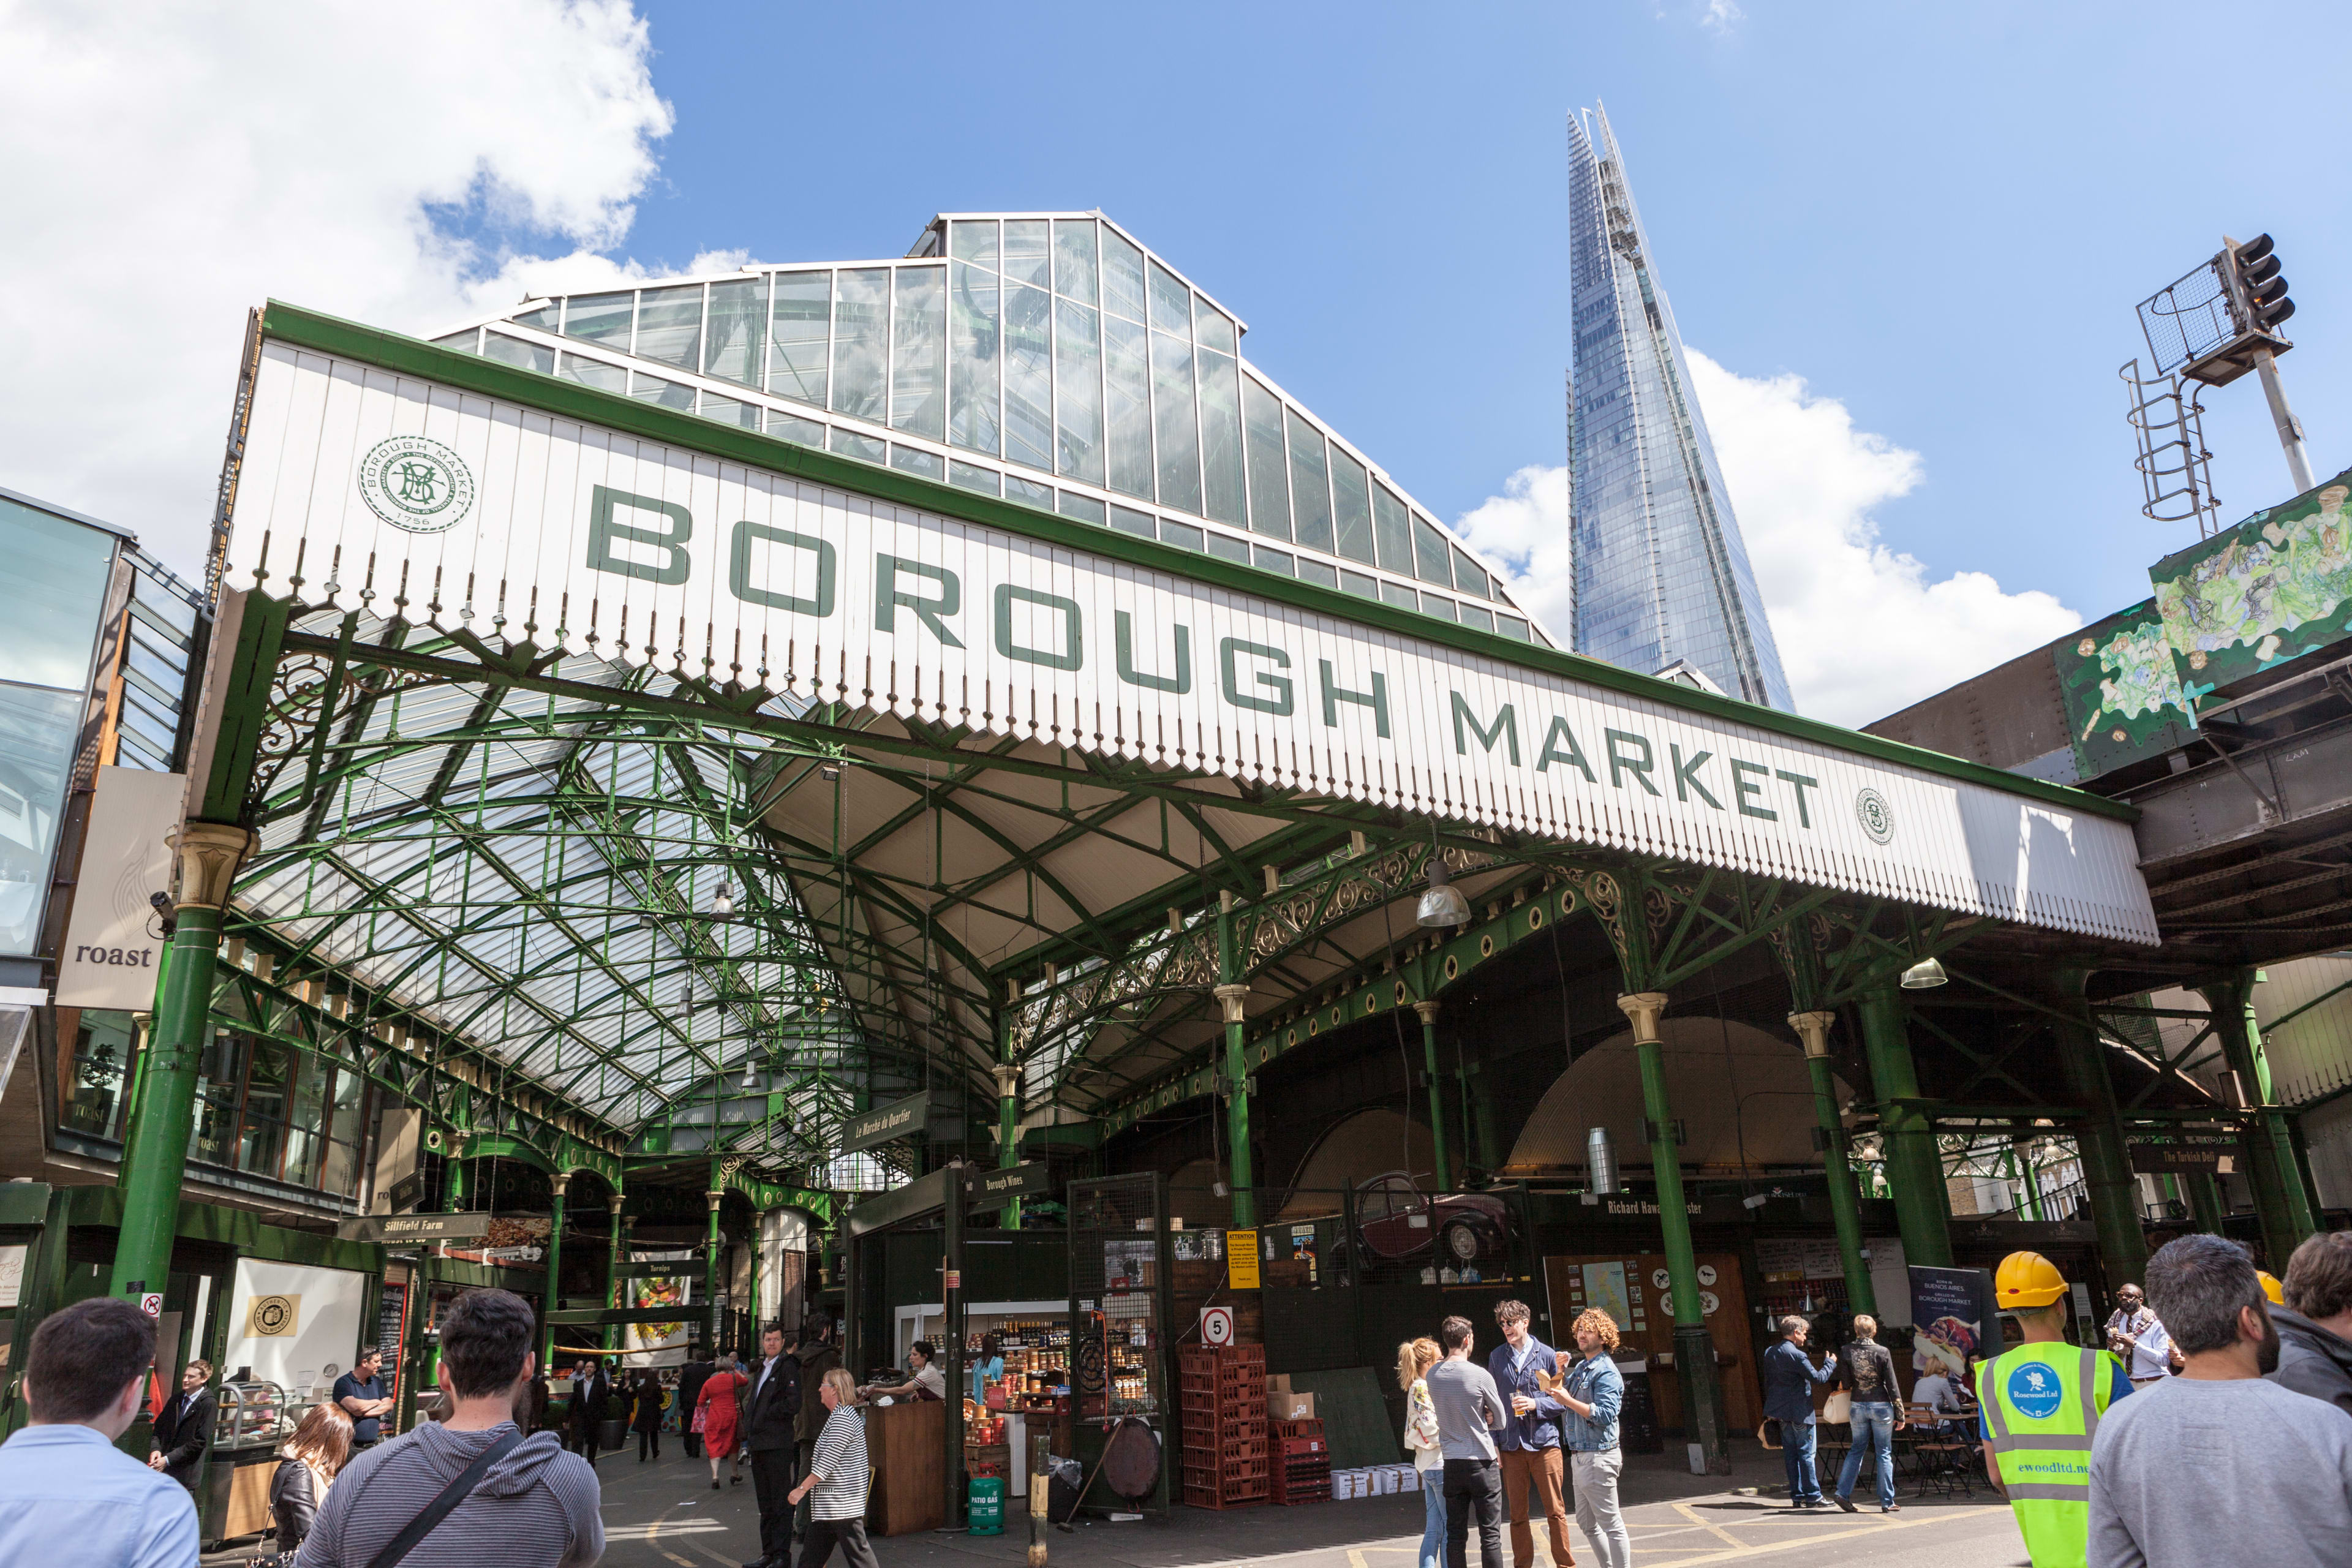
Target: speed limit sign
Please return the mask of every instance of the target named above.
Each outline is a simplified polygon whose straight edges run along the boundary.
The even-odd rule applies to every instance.
[[[1200,1316],[1201,1339],[1206,1346],[1219,1347],[1234,1343],[1234,1328],[1232,1310],[1228,1306],[1202,1307]]]

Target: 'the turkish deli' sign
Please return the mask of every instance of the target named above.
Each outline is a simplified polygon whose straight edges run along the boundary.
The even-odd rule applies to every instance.
[[[264,344],[235,504],[229,585],[684,672],[730,679],[860,710],[1588,843],[2096,934],[2154,942],[2154,921],[2126,824],[1947,775],[1330,614],[1122,559],[1109,534],[1099,552],[884,501],[271,341]]]
[[[872,1110],[853,1114],[844,1123],[842,1146],[845,1152],[861,1151],[927,1131],[931,1098],[927,1090]]]

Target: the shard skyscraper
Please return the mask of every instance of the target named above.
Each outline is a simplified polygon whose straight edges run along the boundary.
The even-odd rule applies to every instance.
[[[1597,107],[1570,117],[1571,197],[1570,266],[1575,346],[1570,390],[1570,493],[1576,583],[1572,638],[1576,651],[1647,674],[1682,662],[1703,672],[1727,694],[1788,710],[1792,700],[1743,542],[1690,382],[1684,349],[1630,191],[1621,153],[1603,112]]]

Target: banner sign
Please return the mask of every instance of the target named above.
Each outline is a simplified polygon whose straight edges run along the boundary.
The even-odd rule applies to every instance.
[[[1049,1166],[1042,1162],[1029,1162],[1009,1168],[983,1171],[968,1186],[974,1201],[981,1207],[997,1207],[1023,1198],[1048,1195],[1053,1190]]]
[[[341,1221],[336,1234],[343,1240],[393,1244],[477,1239],[490,1234],[491,1217],[488,1211],[443,1214],[413,1214],[360,1216]]]
[[[2134,1142],[2129,1146],[2130,1166],[2136,1173],[2150,1173],[2222,1175],[2246,1173],[2250,1169],[2247,1147],[2243,1139],[2226,1135],[2188,1136],[2162,1144]]]
[[[844,1122],[842,1148],[844,1152],[858,1152],[925,1131],[931,1105],[928,1090],[869,1110],[853,1114]]]
[[[164,943],[152,894],[170,891],[173,871],[171,840],[181,821],[187,780],[181,775],[106,765],[98,770],[67,936],[59,953],[56,1001],[58,1005],[146,1012],[153,1007],[158,969]]]
[[[2127,822],[1798,733],[1573,678],[1552,662],[1469,652],[1399,628],[1400,616],[1366,606],[1363,621],[1300,606],[1270,580],[1263,595],[1137,563],[1166,552],[1107,533],[1097,552],[885,501],[272,341],[264,342],[235,507],[226,583],[324,607],[370,612],[700,677],[709,658],[776,691],[876,713],[1617,849],[2092,934],[2153,943],[2158,933]]]
[[[1962,1380],[1969,1355],[1998,1353],[2002,1342],[1992,1273],[1984,1269],[1943,1268],[1912,1265],[1907,1269],[1915,1337],[1915,1366],[1921,1359],[1953,1380]]]

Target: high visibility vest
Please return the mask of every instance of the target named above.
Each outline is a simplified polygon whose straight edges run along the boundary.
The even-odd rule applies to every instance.
[[[2017,1346],[1979,1367],[1978,1395],[1998,1471],[2035,1568],[2083,1568],[2086,1566],[2091,1449],[2100,1418],[2108,1406],[2116,1359],[2105,1351],[2047,1342]]]

